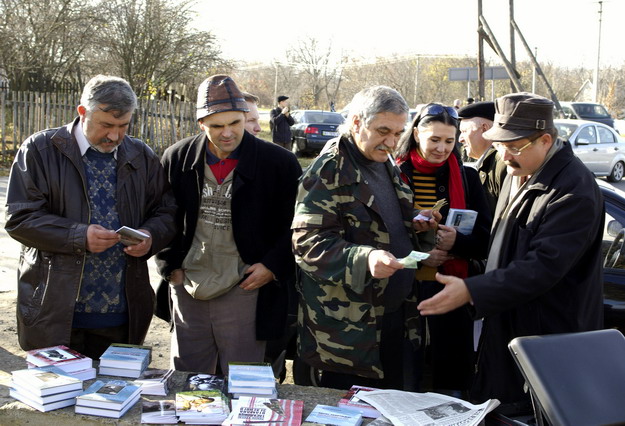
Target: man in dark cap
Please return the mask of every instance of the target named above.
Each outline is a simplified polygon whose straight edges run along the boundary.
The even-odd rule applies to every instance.
[[[464,146],[465,155],[477,161],[471,165],[477,170],[491,209],[491,214],[494,214],[501,187],[506,176],[506,166],[496,149],[492,147],[492,141],[482,135],[493,126],[495,110],[494,102],[485,101],[471,104],[459,109],[458,113],[461,118],[459,129],[461,134],[459,140]]]
[[[270,125],[272,136],[272,141],[276,144],[281,146],[286,149],[291,150],[292,136],[290,128],[295,122],[293,118],[290,114],[290,108],[288,102],[289,97],[282,95],[277,97],[278,106],[270,111]]]
[[[157,256],[161,274],[169,283],[172,306],[173,329],[171,355],[173,368],[180,370],[215,374],[218,358],[223,373],[228,373],[228,362],[263,362],[266,340],[280,338],[285,328],[287,313],[287,283],[294,273],[294,259],[290,248],[291,224],[301,167],[293,154],[244,131],[248,106],[241,91],[229,76],[215,75],[205,80],[198,89],[197,117],[202,133],[179,141],[165,151],[162,161],[179,206],[177,217],[178,234],[170,246]]]
[[[485,274],[465,279],[437,274],[437,280],[446,285],[444,290],[419,305],[422,315],[442,314],[468,302],[474,306],[476,318],[484,318],[478,356],[477,375],[472,397],[477,400],[499,398],[503,410],[521,410],[524,406],[529,412],[529,397],[523,391],[524,381],[507,347],[509,341],[517,336],[587,331],[601,328],[603,324],[601,247],[604,218],[603,200],[593,175],[573,153],[569,144],[559,139],[553,121],[553,102],[543,97],[527,93],[514,93],[497,99],[493,128],[484,134],[501,154],[508,171],[497,206],[491,239],[491,246]]]

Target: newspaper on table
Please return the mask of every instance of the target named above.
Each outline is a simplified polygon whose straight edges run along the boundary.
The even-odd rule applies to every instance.
[[[418,268],[418,262],[427,259],[430,255],[426,253],[415,251],[411,251],[406,257],[398,259],[398,262],[404,265],[405,268],[409,268],[414,269]]]
[[[466,426],[477,425],[485,418],[486,414],[496,408],[499,404],[498,399],[491,399],[479,405],[475,405],[463,400],[436,393],[417,393],[394,390],[377,390],[364,393],[360,398],[373,406],[382,413],[385,418],[392,422],[394,426],[445,425],[461,425]]]

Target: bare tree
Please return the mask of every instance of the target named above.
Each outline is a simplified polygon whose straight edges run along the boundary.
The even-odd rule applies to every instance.
[[[99,36],[101,53],[93,56],[99,56],[102,66],[112,67],[116,73],[128,80],[139,96],[152,93],[175,82],[185,82],[192,83],[208,75],[219,65],[223,65],[215,38],[209,31],[200,31],[191,27],[194,1],[190,0],[172,2],[164,0],[102,0],[101,6],[105,24],[101,29]]]
[[[80,82],[79,68],[77,65],[82,59],[83,52],[91,41],[91,34],[95,25],[95,16],[88,3],[74,0],[0,0],[0,71],[4,70],[12,88],[18,90],[27,90],[46,91],[54,87],[56,83],[70,81]]]

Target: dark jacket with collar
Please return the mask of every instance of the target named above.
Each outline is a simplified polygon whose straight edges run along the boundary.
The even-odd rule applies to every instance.
[[[282,114],[282,108],[276,107],[270,111],[270,124],[272,135],[272,141],[275,142],[283,142],[281,143],[291,142],[292,136],[291,131],[289,127],[295,124],[294,118],[289,114],[289,116]]]
[[[7,219],[5,228],[11,237],[22,243],[18,274],[18,288],[17,317],[19,344],[25,350],[63,344],[69,346],[74,312],[74,305],[79,293],[86,252],[86,237],[90,219],[90,211],[87,196],[87,181],[79,146],[72,133],[77,120],[64,127],[45,130],[29,137],[20,147],[13,164],[7,191]],[[144,142],[126,136],[117,151],[117,208],[121,224],[134,228],[144,228],[152,234],[152,252],[141,258],[126,256],[127,264],[125,289],[128,305],[129,343],[141,344],[146,336],[152,317],[155,298],[149,280],[147,259],[166,245],[175,233],[174,221],[175,203],[158,157]]]
[[[523,379],[507,347],[509,341],[518,336],[587,331],[601,328],[603,323],[602,280],[602,238],[604,219],[603,198],[593,176],[579,159],[575,157],[569,144],[565,143],[564,147],[552,157],[530,186],[510,216],[510,221],[499,254],[499,268],[466,280],[478,318],[485,317],[478,353],[477,373],[474,395],[475,399],[498,398],[503,404],[526,399],[523,391]],[[508,202],[512,179],[509,175],[504,183],[497,208],[493,234],[502,223],[500,217]]]
[[[281,337],[286,319],[287,301],[286,283],[290,282],[294,273],[294,259],[291,250],[291,225],[301,167],[293,154],[282,148],[259,139],[245,131],[239,150],[239,159],[234,172],[232,202],[232,227],[238,251],[243,261],[249,265],[261,263],[275,274],[277,280],[260,287],[257,308],[257,339],[264,340]],[[165,151],[162,161],[179,207],[176,218],[180,231],[170,245],[156,257],[161,274],[165,279],[174,270],[180,268],[191,246],[197,223],[204,177],[207,137],[203,132],[176,143]]]
[[[491,147],[485,156],[481,164],[477,170],[491,211],[491,215],[494,215],[495,210],[501,189],[507,173],[506,166],[500,156],[495,149]]]

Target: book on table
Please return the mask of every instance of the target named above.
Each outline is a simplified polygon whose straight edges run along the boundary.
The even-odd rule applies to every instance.
[[[178,418],[176,415],[175,404],[175,400],[142,400],[141,405],[141,423],[158,424],[178,424]]]
[[[220,425],[230,413],[228,400],[221,391],[214,390],[207,391],[184,391],[176,393],[176,414],[181,422],[203,424],[215,422]]]
[[[131,378],[139,378],[144,370],[138,369],[117,368],[115,367],[99,366],[98,370],[98,374],[106,376],[115,376]]]
[[[233,400],[233,407],[231,413],[222,424],[223,426],[246,425],[258,423],[259,424],[285,425],[290,426],[301,426],[304,403],[302,400],[292,400],[268,398],[256,397],[240,397],[236,403]]]
[[[75,396],[64,399],[53,401],[46,402],[42,402],[42,398],[31,398],[30,395],[26,395],[13,387],[9,389],[9,395],[15,399],[27,405],[40,411],[45,412],[54,410],[74,405],[76,400]],[[74,392],[69,392],[66,394],[71,394]]]
[[[140,386],[132,382],[121,380],[111,380],[107,381],[97,380],[80,395],[76,399],[76,406],[87,407],[120,411],[137,401],[140,394]]]
[[[53,365],[67,372],[71,372],[88,369],[93,367],[93,363],[92,359],[64,345],[55,346],[31,350],[27,352],[26,360],[29,366],[40,367]]]
[[[381,414],[376,408],[359,398],[359,394],[375,390],[377,390],[377,388],[366,387],[357,385],[353,385],[346,394],[343,395],[337,405],[340,407],[351,409],[360,412],[364,417],[373,418],[378,418]]]
[[[106,367],[133,370],[138,370],[142,371],[146,369],[151,360],[151,348],[146,346],[112,343],[100,357],[100,367]]]
[[[341,407],[318,404],[308,416],[307,416],[303,425],[317,425],[352,426],[359,426],[362,422],[362,415],[357,411]]]
[[[170,369],[168,370],[152,368],[148,368],[141,373],[141,374],[134,382],[141,385],[141,395],[159,395],[163,396],[168,394],[173,376],[174,370]]]
[[[233,387],[275,387],[276,381],[271,364],[267,363],[229,363],[228,380],[229,385]]]
[[[225,394],[227,393],[227,389],[225,376],[221,374],[192,373],[191,373],[189,373],[186,378],[181,391],[212,390],[217,390]]]
[[[16,384],[27,390],[37,396],[44,396],[76,390],[82,390],[83,384],[82,380],[75,378],[68,373],[55,366],[46,366],[29,369],[16,370],[12,372],[12,383]]]
[[[28,399],[42,405],[49,404],[49,403],[74,398],[79,395],[83,392],[82,387],[78,389],[42,396],[37,394],[33,392],[29,389],[14,382],[10,382],[10,389]]]
[[[94,415],[96,416],[114,418],[120,418],[128,411],[129,411],[140,398],[140,394],[138,394],[128,402],[122,409],[118,410],[99,408],[88,406],[75,405],[75,413],[78,414]]]

